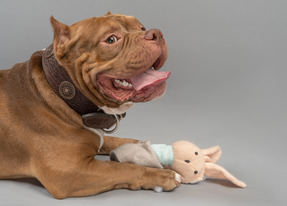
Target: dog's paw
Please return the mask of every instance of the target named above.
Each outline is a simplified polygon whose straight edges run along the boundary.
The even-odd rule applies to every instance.
[[[145,173],[144,178],[144,182],[142,187],[145,189],[152,189],[157,192],[166,191],[170,191],[174,189],[180,185],[181,181],[181,176],[173,171],[166,169],[162,169],[148,168]]]
[[[158,186],[157,185],[154,189],[155,192],[159,193],[163,191],[163,188]]]
[[[174,172],[175,174],[175,181],[180,184],[182,181],[181,175],[177,174],[179,173]],[[155,186],[154,191],[158,193],[163,192],[163,188],[159,186]]]

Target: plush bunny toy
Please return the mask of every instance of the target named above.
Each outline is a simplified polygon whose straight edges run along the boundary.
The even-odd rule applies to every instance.
[[[182,179],[182,183],[196,183],[203,180],[208,177],[228,180],[239,187],[246,188],[246,184],[236,178],[225,169],[215,163],[220,159],[222,154],[219,146],[216,146],[205,149],[201,149],[191,142],[185,141],[178,141],[171,145],[157,144],[152,144],[152,146],[148,140],[137,144],[125,144],[117,148],[110,153],[110,159],[113,161],[125,162],[146,166],[160,168],[168,168],[180,174]]]

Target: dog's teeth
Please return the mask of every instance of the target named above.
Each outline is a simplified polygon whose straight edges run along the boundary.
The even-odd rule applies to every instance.
[[[127,87],[130,87],[131,85],[128,81],[127,83],[124,79],[123,85]]]
[[[132,84],[124,80],[122,80],[116,79],[115,82],[123,86],[128,87],[132,87]]]

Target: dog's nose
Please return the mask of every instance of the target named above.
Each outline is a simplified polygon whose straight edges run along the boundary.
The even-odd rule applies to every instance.
[[[158,29],[152,29],[150,30],[145,33],[145,37],[143,37],[147,40],[152,41],[157,41],[157,42],[162,40],[163,39],[163,35],[161,31]]]

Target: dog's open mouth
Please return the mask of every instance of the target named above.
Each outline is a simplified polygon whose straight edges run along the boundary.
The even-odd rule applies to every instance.
[[[99,74],[97,78],[98,85],[101,92],[110,97],[117,100],[122,101],[128,101],[139,102],[148,101],[156,97],[161,95],[165,89],[166,81],[169,77],[171,72],[154,70],[155,69],[151,68],[136,76],[126,79],[119,79],[108,76],[104,74]]]

